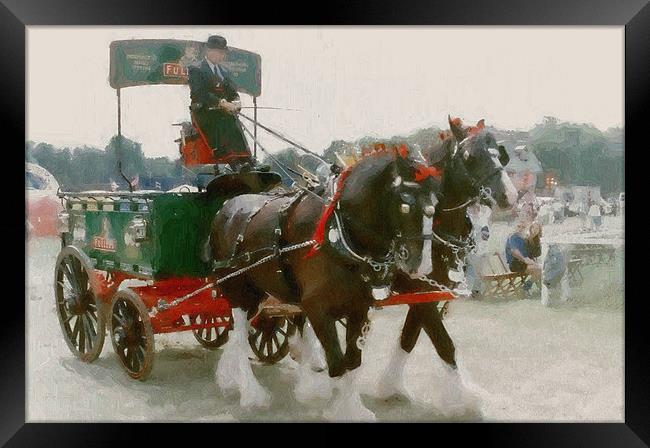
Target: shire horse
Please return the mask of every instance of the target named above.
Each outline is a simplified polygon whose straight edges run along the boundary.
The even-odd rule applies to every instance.
[[[467,214],[467,207],[477,201],[491,207],[495,204],[502,208],[511,208],[517,200],[517,191],[504,169],[509,159],[504,147],[497,144],[493,135],[485,129],[483,120],[479,121],[476,126],[464,127],[459,119],[449,117],[450,132],[441,132],[439,141],[423,154],[429,164],[442,170],[442,185],[433,225],[432,271],[426,278],[422,277],[418,280],[402,275],[396,278],[395,289],[400,292],[421,290],[428,278],[445,287],[453,289],[462,278],[463,259],[470,251],[473,243],[471,239],[472,224]],[[422,329],[427,334],[439,356],[444,362],[447,385],[446,393],[451,407],[463,407],[464,388],[457,368],[454,342],[444,327],[437,303],[410,304],[398,343],[392,354],[387,368],[381,376],[374,394],[380,398],[395,396],[408,397],[403,384],[402,374],[408,355],[414,347]]]
[[[430,253],[423,255],[435,211],[440,181],[435,170],[410,157],[406,146],[385,148],[373,152],[339,174],[333,197],[327,200],[307,190],[282,195],[246,194],[228,200],[214,218],[210,238],[211,255],[217,260],[243,261],[246,267],[272,252],[278,256],[222,283],[222,292],[228,297],[233,309],[233,330],[216,368],[217,385],[224,394],[239,393],[241,407],[268,407],[271,397],[256,379],[249,364],[247,340],[251,314],[256,312],[261,301],[269,294],[285,302],[300,304],[313,332],[324,350],[329,376],[335,380],[338,395],[333,397],[325,416],[331,419],[374,419],[374,414],[363,405],[354,381],[355,371],[361,364],[361,348],[364,324],[368,322],[367,313],[374,300],[386,298],[391,289],[395,272],[399,270],[408,275],[427,275],[431,269]],[[341,318],[347,318],[345,353],[341,348],[335,324]],[[291,248],[297,249],[279,253],[278,248]]]

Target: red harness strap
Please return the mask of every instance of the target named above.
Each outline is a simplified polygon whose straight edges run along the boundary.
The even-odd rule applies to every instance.
[[[415,181],[420,182],[424,180],[428,177],[440,177],[443,171],[433,166],[428,166],[423,164],[419,164],[415,173]]]
[[[351,171],[351,167],[348,167],[340,174],[337,183],[337,188],[334,196],[322,213],[311,239],[315,241],[316,245],[312,246],[309,252],[305,255],[304,259],[310,258],[311,256],[315,255],[325,238],[325,228],[328,221],[334,210],[342,192],[345,180]]]

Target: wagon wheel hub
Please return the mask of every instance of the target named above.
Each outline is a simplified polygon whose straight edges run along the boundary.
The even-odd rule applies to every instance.
[[[125,344],[129,347],[133,347],[139,345],[141,341],[142,333],[140,326],[131,321],[124,330],[125,332]]]
[[[251,348],[259,360],[267,364],[273,364],[285,357],[289,350],[288,339],[296,332],[296,325],[290,320],[284,317],[265,317],[255,320],[248,338]]]
[[[85,291],[82,295],[74,294],[70,296],[64,298],[65,307],[68,312],[75,315],[82,315],[86,313],[88,309],[88,306],[92,297],[90,291]]]
[[[128,375],[137,379],[143,379],[150,373],[153,363],[154,348],[153,331],[146,308],[139,296],[130,289],[117,292],[111,303],[111,337],[115,351]]]

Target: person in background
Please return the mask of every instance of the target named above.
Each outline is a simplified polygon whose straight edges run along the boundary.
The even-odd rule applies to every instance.
[[[581,231],[585,231],[589,229],[590,224],[588,214],[589,204],[591,200],[589,199],[586,201],[580,201],[578,212],[580,218],[581,226]]]
[[[589,205],[588,211],[590,230],[598,230],[602,223],[602,219],[600,207],[597,202],[592,200]]]
[[[511,271],[521,273],[529,273],[534,281],[539,281],[541,277],[541,268],[535,259],[541,254],[541,246],[540,242],[542,231],[541,225],[536,222],[528,225],[524,222],[520,222],[517,227],[515,232],[509,236],[505,247],[506,260]],[[529,281],[523,286],[526,291],[530,290],[533,282]]]
[[[557,201],[554,201],[551,207],[553,212],[553,222],[556,223],[560,223],[564,222],[565,216],[565,205],[559,200],[555,200]]]
[[[535,202],[536,202],[534,195],[528,190],[519,200],[518,206],[518,210],[517,219],[522,222],[529,224],[533,222],[536,218],[537,214],[536,206]]]

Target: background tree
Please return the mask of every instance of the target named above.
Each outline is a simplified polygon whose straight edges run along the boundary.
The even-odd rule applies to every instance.
[[[145,157],[140,144],[123,136],[121,138],[121,142],[119,136],[113,136],[105,149],[106,156],[105,161],[106,170],[110,173],[114,180],[120,184],[122,178],[118,169],[118,161],[121,161],[122,172],[130,180],[139,175],[143,177],[146,175],[145,164]]]

